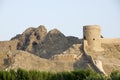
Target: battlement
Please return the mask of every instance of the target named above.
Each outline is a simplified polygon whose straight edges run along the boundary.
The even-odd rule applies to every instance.
[[[103,38],[102,41],[103,44],[113,44],[111,43],[115,44],[118,43],[116,44],[120,43],[120,38]]]
[[[94,29],[101,30],[101,27],[98,25],[87,25],[83,26],[84,30],[89,30]]]
[[[75,61],[77,59],[77,55],[73,54],[61,54],[59,55],[54,55],[51,59],[51,60],[58,61]]]

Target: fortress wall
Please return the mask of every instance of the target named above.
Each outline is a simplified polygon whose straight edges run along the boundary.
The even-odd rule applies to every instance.
[[[88,41],[88,46],[93,47],[97,45],[97,47],[102,46],[100,45],[101,43],[100,44],[101,31],[100,26],[96,25],[87,25],[89,26],[84,26],[83,29],[83,33],[84,39]]]
[[[58,61],[75,61],[75,60],[77,56],[73,54],[59,54],[61,55],[57,55],[53,56],[51,60]]]
[[[10,50],[16,50],[17,48],[18,40],[13,40],[9,41],[0,41],[0,52],[2,52]]]
[[[102,41],[103,44],[107,44],[116,43],[120,43],[120,38],[103,38]]]
[[[89,55],[86,49],[87,45],[87,41],[85,39],[83,42],[83,48],[84,54],[85,54],[87,58],[90,62],[91,67],[97,72],[101,73],[105,75],[106,75],[105,71],[103,69],[102,64],[101,62],[101,66],[98,62],[97,64],[92,57],[92,56]],[[100,65],[100,66],[99,67],[99,65]]]
[[[94,70],[97,72],[102,73],[106,75],[106,74],[103,68],[102,63],[100,60],[94,60],[92,56],[91,57],[87,51],[88,50],[99,51],[103,51],[104,50],[101,46],[101,44],[112,44],[110,43],[117,44],[115,43],[119,44],[118,43],[120,44],[120,38],[112,38],[114,39],[106,38],[101,38],[101,30],[100,26],[94,25],[86,25],[88,26],[84,26],[83,29],[83,49],[85,56],[88,60],[90,64],[90,65],[93,69]]]
[[[88,41],[87,42],[87,46],[89,50],[98,51],[102,51],[103,49],[101,47],[101,30],[100,26],[96,25],[86,25],[88,26],[84,26],[83,29],[83,36],[84,40]]]
[[[88,45],[87,43],[87,40],[83,40],[83,49],[86,53],[87,51],[86,49]]]

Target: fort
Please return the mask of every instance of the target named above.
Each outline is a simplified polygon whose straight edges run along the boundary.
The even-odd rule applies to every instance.
[[[54,60],[61,61],[75,61],[75,60],[77,57],[77,55],[73,54],[59,54],[61,55],[56,55],[52,57],[52,60],[56,61]]]
[[[88,50],[97,51],[103,51],[104,50],[101,46],[101,44],[110,44],[115,43],[113,44],[118,43],[120,43],[120,38],[112,38],[114,39],[103,38],[101,35],[101,27],[97,25],[85,25],[87,26],[83,26],[83,33],[84,47],[85,45]]]
[[[82,47],[83,50],[82,51],[81,50],[82,54],[78,54],[81,56],[79,57],[77,55],[73,54],[64,54],[56,55],[52,57],[52,60],[63,61],[74,61],[79,59],[77,59],[78,57],[80,59],[83,54],[84,54],[87,59],[90,63],[91,67],[97,72],[101,73],[105,75],[107,75],[105,71],[104,70],[103,65],[101,60],[97,58],[92,56],[90,53],[92,50],[92,54],[99,53],[104,52],[104,47],[103,49],[102,44],[119,44],[120,42],[120,38],[115,38],[111,39],[103,38],[101,35],[101,27],[97,25],[85,25],[87,26],[83,26],[83,43],[82,45],[84,46],[81,46],[78,48]]]
[[[83,43],[86,49],[92,51],[103,51],[104,49],[100,46],[103,44],[115,44],[120,43],[120,38],[103,38],[101,35],[101,27],[98,25],[85,25],[87,26],[83,26]],[[0,41],[0,51],[9,50],[16,50],[19,45],[19,43],[17,39],[13,40],[7,41]]]
[[[101,35],[101,27],[97,25],[86,25],[88,26],[84,26],[83,29],[83,49],[84,53],[89,61],[90,61],[91,65],[94,69],[96,71],[105,75],[107,75],[104,69],[103,70],[103,65],[101,60],[97,57],[93,56],[94,54],[95,56],[97,52],[97,56],[105,52],[103,47],[100,45],[105,44],[119,44],[120,42],[120,38],[115,38],[111,39],[103,38]]]
[[[120,38],[114,38],[110,39],[106,38],[103,38],[101,34],[101,27],[97,25],[85,25],[87,26],[83,26],[83,47],[84,51],[88,53],[89,55],[89,51],[98,52],[104,51],[104,47],[103,49],[101,45],[104,44],[115,44],[120,43]],[[74,61],[77,57],[76,55],[72,54],[73,55],[69,54],[63,54],[59,55],[56,55],[51,58],[54,60],[62,61],[60,60],[65,61],[72,61],[70,60]]]
[[[4,66],[4,61],[11,57],[11,59],[16,59],[18,58],[20,60],[14,60],[12,61],[17,61],[9,65],[6,64],[7,68],[11,68],[10,66],[13,64],[13,68],[12,69],[19,67],[26,68],[23,66],[27,66],[27,68],[25,69],[30,69],[35,68],[33,69],[38,69],[42,70],[43,67],[47,69],[43,69],[43,70],[48,71],[48,66],[46,67],[45,65],[41,67],[35,67],[41,65],[41,61],[42,60],[48,63],[44,63],[47,65],[54,64],[50,66],[52,67],[53,70],[51,71],[62,71],[67,70],[82,69],[89,68],[94,70],[95,71],[106,75],[106,73],[110,73],[113,69],[118,70],[120,70],[120,55],[119,57],[120,51],[120,38],[103,38],[101,35],[101,27],[98,25],[85,25],[87,26],[83,26],[83,37],[84,38],[80,39],[76,37],[70,37],[66,36],[56,29],[54,30],[52,30],[47,33],[46,27],[40,26],[37,28],[32,28],[28,29],[21,34],[16,36],[10,40],[8,41],[0,41],[0,58],[1,56],[0,63],[1,69],[5,69],[6,67],[1,68]],[[33,61],[33,63],[36,63],[36,66],[35,66],[31,63],[28,62],[27,61],[25,65],[25,59],[23,62],[23,56],[25,56],[26,55],[27,56],[26,59],[28,58],[29,59]],[[26,54],[21,55],[18,54],[18,53],[20,50],[20,54],[24,52],[25,53],[27,52],[27,54]],[[34,57],[30,57],[30,55],[34,56],[35,61],[33,60],[31,59]],[[38,59],[40,59],[40,61],[36,62]],[[18,55],[20,56],[18,57],[14,57]],[[30,66],[34,66],[30,68],[29,68]],[[34,46],[33,44],[32,42],[34,42]],[[28,46],[29,48],[30,50],[28,50]],[[29,56],[28,57],[27,55],[29,54]],[[29,65],[28,67],[27,62]],[[36,33],[35,34],[35,35],[32,34]],[[39,39],[38,37],[39,35]],[[15,54],[14,56],[13,55],[14,54]],[[36,57],[37,55],[37,59]]]

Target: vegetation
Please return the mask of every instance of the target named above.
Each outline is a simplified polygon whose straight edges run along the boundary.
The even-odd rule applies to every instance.
[[[120,71],[113,71],[110,76],[112,80],[120,80]]]
[[[119,71],[115,71],[111,73],[109,77],[107,75],[107,77],[101,74],[96,73],[90,70],[77,70],[69,72],[60,72],[56,73],[50,72],[42,72],[34,70],[27,71],[23,69],[19,69],[16,71],[12,70],[6,71],[0,71],[0,80],[120,80],[120,73]]]

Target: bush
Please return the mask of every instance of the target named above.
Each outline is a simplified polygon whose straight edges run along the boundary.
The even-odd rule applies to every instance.
[[[27,71],[23,69],[19,69],[16,71],[12,70],[8,71],[0,71],[0,80],[120,80],[120,71],[113,71],[108,77],[101,74],[96,73],[90,70],[77,70],[69,72],[60,72],[56,73],[50,72],[42,72],[34,70]]]
[[[91,77],[91,75],[86,78],[85,80],[107,80],[109,79],[105,76],[101,74],[95,74],[97,75],[92,75]]]
[[[120,80],[120,71],[113,71],[110,75],[111,79],[114,80]]]
[[[16,78],[16,72],[14,70],[10,70],[9,73],[11,74],[10,79],[11,80],[15,80]]]
[[[26,70],[22,69],[19,68],[17,71],[17,75],[16,73],[17,77],[17,80],[28,80],[29,79],[28,76],[28,72]]]

